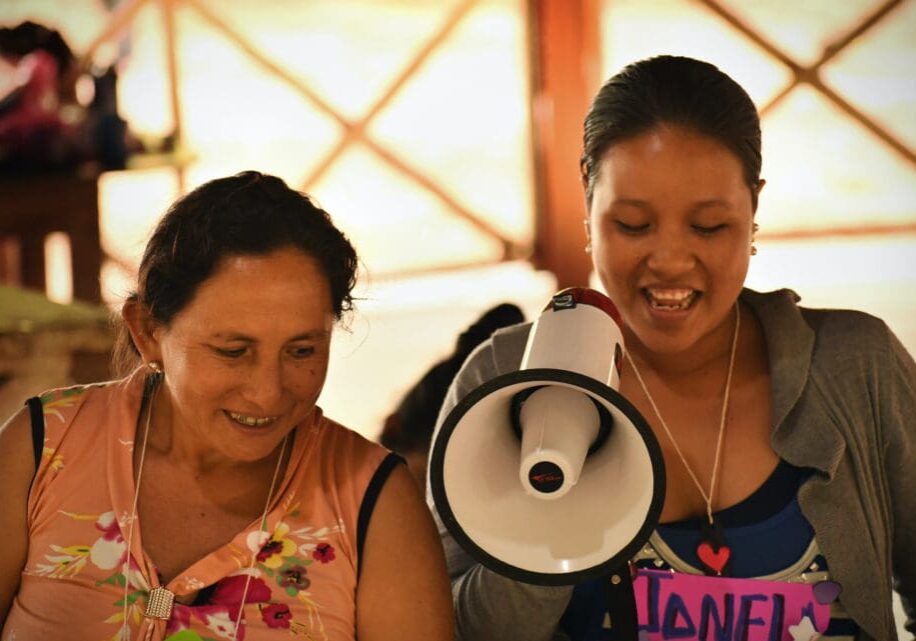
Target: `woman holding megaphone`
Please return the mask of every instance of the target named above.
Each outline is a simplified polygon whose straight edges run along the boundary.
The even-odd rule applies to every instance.
[[[761,294],[744,287],[757,229],[755,214],[762,187],[759,115],[745,90],[713,65],[689,58],[664,56],[635,62],[607,81],[597,94],[585,120],[581,175],[586,198],[587,248],[600,281],[622,317],[626,355],[621,362],[619,391],[646,419],[661,448],[665,466],[665,493],[658,525],[631,560],[640,639],[894,639],[895,635],[891,586],[901,594],[911,631],[916,631],[916,427],[916,364],[884,322],[861,312],[805,309],[790,289]],[[449,561],[459,638],[467,640],[572,641],[622,638],[608,613],[607,578],[568,586],[530,585],[492,571],[459,547],[446,527],[440,527]],[[520,366],[530,325],[500,330],[468,359],[451,386],[439,422],[474,389]],[[591,516],[583,513],[581,527],[588,528]]]

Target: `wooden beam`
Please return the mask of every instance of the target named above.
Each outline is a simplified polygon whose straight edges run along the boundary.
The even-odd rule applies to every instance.
[[[806,229],[794,229],[778,230],[758,233],[756,238],[765,242],[769,241],[773,242],[807,240],[817,240],[841,238],[857,238],[891,236],[916,235],[916,223],[911,222],[866,224],[854,224],[846,226],[834,226]]]
[[[84,178],[68,173],[6,177],[0,180],[0,202],[3,206],[0,222],[0,237],[15,239],[20,248],[20,265],[18,269],[22,287],[45,291],[45,260],[44,243],[48,234],[59,231],[68,234],[71,244],[72,273],[74,298],[91,303],[101,303],[100,276],[102,258],[99,227],[97,182],[95,178]]]
[[[590,102],[600,83],[600,0],[528,0],[531,62],[531,91],[532,129],[537,219],[533,261],[536,267],[554,272],[560,287],[587,285],[592,264],[585,252],[586,239],[583,221],[587,212],[578,169],[582,146],[582,125]]]
[[[793,77],[789,84],[768,101],[759,111],[762,118],[767,115],[800,84],[807,83],[836,105],[852,119],[857,121],[874,135],[911,164],[916,164],[916,153],[903,142],[880,126],[877,122],[855,107],[821,80],[819,72],[824,65],[849,45],[877,24],[901,4],[902,0],[889,0],[875,10],[849,31],[826,46],[819,60],[811,66],[805,66],[797,62],[745,22],[729,11],[717,0],[700,0],[704,5],[769,54],[787,66],[793,72]]]
[[[184,131],[182,110],[181,106],[180,73],[177,48],[176,23],[177,0],[160,0],[160,6],[162,17],[165,40],[170,109],[173,119],[172,137],[174,148],[178,150],[183,149],[183,137]],[[185,167],[183,163],[179,163],[174,166],[180,195],[185,193]]]
[[[464,0],[451,11],[440,26],[400,71],[388,87],[375,101],[368,111],[348,128],[343,130],[342,134],[336,145],[322,159],[316,167],[302,183],[302,190],[308,191],[322,178],[338,159],[350,146],[354,141],[363,140],[367,137],[368,126],[373,118],[385,108],[404,86],[447,39],[479,0]]]
[[[308,100],[321,112],[333,120],[346,131],[353,127],[352,123],[342,115],[329,103],[297,76],[262,53],[258,47],[253,44],[228,22],[220,17],[218,13],[211,10],[205,1],[197,0],[181,0],[184,5],[190,7],[197,12],[199,16],[247,55],[268,73],[276,77],[295,90]]]
[[[503,235],[498,229],[465,207],[457,200],[449,194],[447,190],[400,158],[397,154],[368,137],[363,140],[363,144],[391,167],[436,197],[445,207],[447,212],[466,221],[483,233],[498,240],[502,246],[502,257],[505,261],[516,257],[510,240]]]
[[[79,64],[81,69],[88,69],[92,67],[93,59],[99,48],[109,40],[115,38],[133,22],[140,9],[151,0],[124,0],[119,4],[101,32],[97,35],[81,55]]]

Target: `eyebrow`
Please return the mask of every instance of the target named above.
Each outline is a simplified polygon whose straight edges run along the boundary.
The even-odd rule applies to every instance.
[[[690,209],[694,211],[711,207],[716,207],[731,208],[732,205],[730,201],[722,199],[711,199],[700,201]]]
[[[258,343],[257,339],[241,333],[229,332],[218,332],[211,335],[211,339],[231,341],[242,341],[252,343]],[[303,340],[318,340],[326,338],[331,334],[326,330],[313,330],[288,338],[287,342]]]
[[[611,202],[610,207],[611,208],[622,205],[627,206],[631,206],[649,211],[654,211],[654,209],[647,201],[629,198],[618,198]]]
[[[630,198],[618,198],[611,202],[610,208],[617,206],[632,206],[651,213],[655,211],[653,206],[647,201]],[[690,211],[693,212],[703,209],[715,207],[731,208],[731,203],[724,199],[714,198],[696,202],[691,206]]]

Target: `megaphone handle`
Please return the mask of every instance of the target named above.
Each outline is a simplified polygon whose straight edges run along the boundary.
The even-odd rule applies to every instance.
[[[627,564],[618,568],[610,575],[608,583],[608,612],[613,640],[638,640],[638,625],[635,595],[630,567]]]

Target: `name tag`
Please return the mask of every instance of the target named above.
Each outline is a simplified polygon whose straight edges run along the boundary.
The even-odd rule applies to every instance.
[[[634,582],[640,634],[639,641],[660,641],[669,639],[707,641],[813,641],[828,627],[830,619],[830,605],[819,601],[811,584],[706,576],[639,569]]]

